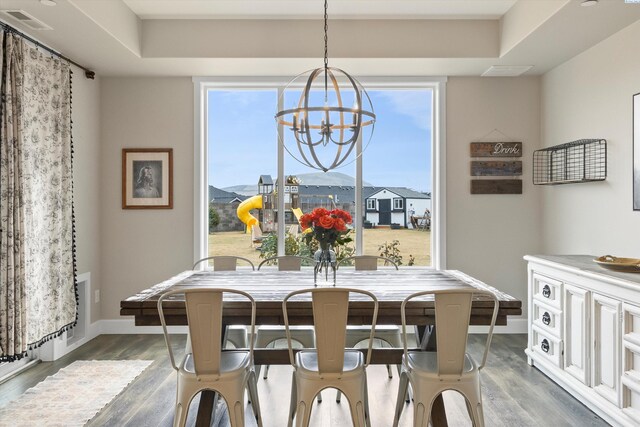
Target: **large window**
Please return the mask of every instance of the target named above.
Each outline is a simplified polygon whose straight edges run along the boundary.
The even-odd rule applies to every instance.
[[[432,265],[432,232],[437,223],[433,197],[438,191],[432,188],[434,174],[434,125],[441,123],[435,113],[434,92],[441,88],[440,84],[419,82],[413,88],[410,83],[365,83],[377,114],[377,121],[373,138],[359,160],[327,173],[318,172],[299,163],[286,153],[278,142],[274,115],[281,101],[298,95],[297,88],[283,95],[284,80],[259,83],[196,80],[196,105],[201,111],[196,124],[201,131],[196,142],[196,248],[194,258],[210,255],[230,254],[244,256],[258,263],[266,250],[271,254],[298,252],[301,240],[297,217],[318,207],[350,210],[354,218],[352,253],[383,254],[402,261],[402,265]],[[357,173],[361,173],[361,201],[356,200]],[[279,177],[284,181],[280,187]]]

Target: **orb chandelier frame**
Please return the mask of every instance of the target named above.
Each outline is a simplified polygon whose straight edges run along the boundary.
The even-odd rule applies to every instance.
[[[364,127],[371,126],[370,141],[376,118],[369,95],[359,81],[342,70],[328,65],[328,0],[324,0],[324,66],[308,71],[297,76],[288,84],[283,92],[282,98],[289,87],[298,87],[297,81],[300,77],[310,73],[295,107],[281,110],[275,115],[280,141],[292,157],[305,165],[325,172],[343,165],[354,149]],[[311,90],[319,86],[324,88],[324,105],[310,106]],[[286,146],[284,133],[287,128],[292,131],[298,156],[293,148]],[[343,96],[344,91],[353,91],[354,103],[352,107],[344,107]],[[329,161],[322,161],[319,150],[327,150],[334,146],[335,154],[328,156]],[[330,91],[334,94],[336,104],[329,105]],[[313,122],[313,118],[322,117],[321,122]],[[369,109],[365,109],[364,103],[368,104]],[[313,136],[317,132],[319,136]]]

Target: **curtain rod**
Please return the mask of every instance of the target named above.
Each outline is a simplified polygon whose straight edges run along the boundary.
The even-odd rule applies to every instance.
[[[67,61],[72,64],[82,69],[85,73],[85,77],[93,80],[95,77],[95,72],[81,65],[49,47],[34,39],[28,35],[20,31],[14,27],[4,22],[0,21],[0,27],[1,27],[10,32],[17,34],[39,47],[62,59]]]

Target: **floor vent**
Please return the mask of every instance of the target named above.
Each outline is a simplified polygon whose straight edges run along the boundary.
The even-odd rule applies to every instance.
[[[23,10],[2,10],[0,13],[20,22],[31,29],[36,30],[52,30],[52,28],[41,21],[37,19]]]

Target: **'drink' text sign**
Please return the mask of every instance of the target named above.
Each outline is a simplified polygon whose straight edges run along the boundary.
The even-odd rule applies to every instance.
[[[471,142],[471,157],[522,157],[522,142]]]

